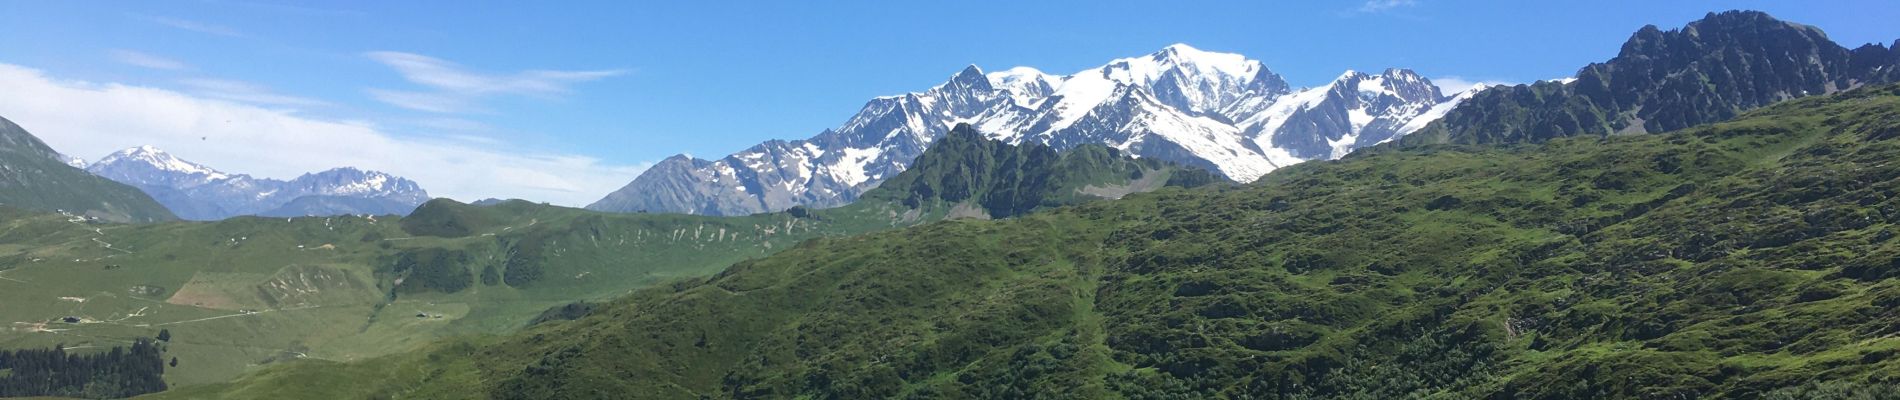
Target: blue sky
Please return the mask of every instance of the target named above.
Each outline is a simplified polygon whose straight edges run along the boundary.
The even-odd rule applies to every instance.
[[[679,152],[714,158],[771,138],[801,139],[843,122],[870,97],[928,89],[969,63],[993,71],[1021,65],[1063,75],[1178,43],[1259,59],[1298,86],[1321,84],[1348,69],[1410,68],[1438,80],[1519,82],[1568,76],[1584,64],[1611,58],[1628,35],[1646,23],[1672,29],[1718,9],[1760,9],[1783,19],[1818,26],[1846,46],[1900,39],[1900,3],[1889,1],[1766,2],[1658,1],[1547,2],[1416,0],[1339,1],[997,2],[561,2],[559,8],[498,2],[328,2],[309,4],[237,1],[66,2],[0,0],[0,85],[12,86],[13,100],[0,100],[0,116],[13,119],[63,151],[92,160],[118,148],[150,143],[222,170],[275,177],[343,165],[382,169],[417,179],[434,194],[460,198],[521,197],[570,205],[585,204],[633,178],[645,164]]]

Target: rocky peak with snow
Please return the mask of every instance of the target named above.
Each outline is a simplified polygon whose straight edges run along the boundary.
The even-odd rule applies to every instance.
[[[405,214],[430,197],[416,182],[380,172],[345,167],[309,174],[287,181],[225,173],[204,165],[184,160],[148,144],[115,152],[88,166],[87,171],[102,177],[137,187],[182,218],[193,220],[216,220],[241,215],[273,215]],[[279,209],[295,205],[294,212]]]
[[[152,185],[178,187],[192,187],[230,178],[229,175],[206,166],[183,160],[151,145],[144,145],[118,151],[104,157],[86,168],[91,173],[123,183],[134,185]]]
[[[354,197],[378,197],[413,202],[419,205],[429,199],[427,193],[414,181],[377,171],[368,171],[350,167],[343,167],[316,173],[305,174],[289,182],[289,186],[307,194],[316,195]]]
[[[1237,181],[1250,181],[1275,169],[1307,160],[1336,158],[1358,148],[1394,139],[1443,114],[1460,97],[1443,95],[1430,81],[1407,69],[1390,69],[1376,75],[1350,71],[1324,86],[1293,90],[1285,79],[1259,62],[1237,54],[1206,51],[1178,43],[1146,55],[1112,60],[1101,66],[1058,77],[1027,66],[986,73],[972,64],[925,91],[872,99],[841,126],[805,140],[769,141],[718,160],[700,160],[682,156],[668,159],[588,208],[605,211],[637,211],[735,215],[781,210],[800,205],[822,207],[842,205],[904,169],[936,139],[958,124],[967,122],[988,138],[1013,144],[1036,143],[1063,149],[1087,143],[1104,144],[1139,157],[1151,157],[1209,169]]]
[[[1304,89],[1278,99],[1262,111],[1239,121],[1244,133],[1257,136],[1256,143],[1264,148],[1279,149],[1298,159],[1337,158],[1359,148],[1391,140],[1405,133],[1409,124],[1437,105],[1448,101],[1437,86],[1412,71],[1403,69],[1388,69],[1377,75],[1349,70],[1326,85]]]

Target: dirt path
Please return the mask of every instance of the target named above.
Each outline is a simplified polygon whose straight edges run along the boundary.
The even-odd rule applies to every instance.
[[[220,318],[252,317],[250,315],[264,315],[264,313],[277,313],[277,311],[304,311],[304,309],[318,309],[324,305],[306,305],[306,307],[291,307],[291,309],[266,309],[266,311],[251,311],[251,313],[236,313],[236,315],[219,315],[216,317],[194,318],[194,320],[173,320],[173,322],[158,322],[158,324],[135,324],[135,326],[141,326],[141,328],[150,328],[150,326],[169,326],[169,324],[190,324],[190,322],[205,322],[205,320],[220,320]]]

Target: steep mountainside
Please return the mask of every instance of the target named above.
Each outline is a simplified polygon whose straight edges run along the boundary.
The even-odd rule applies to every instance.
[[[243,174],[228,174],[203,165],[183,160],[151,146],[141,146],[116,152],[86,167],[93,174],[137,187],[149,194],[181,217],[190,220],[216,220],[242,215],[280,216],[379,215],[404,215],[429,198],[428,194],[412,181],[380,172],[341,168],[301,176],[289,181],[251,177]]]
[[[809,242],[767,258],[739,263],[717,276],[637,291],[575,321],[545,323],[513,336],[440,344],[427,351],[354,363],[308,360],[230,384],[183,389],[165,396],[185,398],[349,397],[592,398],[638,393],[651,398],[1705,398],[1879,398],[1900,374],[1900,267],[1900,196],[1900,85],[1787,102],[1728,122],[1670,134],[1564,140],[1514,147],[1439,147],[1381,153],[1292,167],[1239,190],[1167,191],[996,221],[947,221],[909,229]]]
[[[594,210],[624,212],[642,211],[718,215],[737,215],[786,209],[794,206],[831,207],[846,204],[904,169],[938,138],[958,124],[969,123],[992,138],[1013,144],[1036,143],[1063,150],[1086,144],[1105,145],[1127,154],[1203,168],[1240,181],[1251,181],[1271,170],[1306,160],[1336,158],[1351,150],[1382,142],[1417,129],[1463,97],[1443,95],[1436,86],[1409,70],[1391,69],[1375,75],[1349,71],[1327,85],[1294,91],[1280,76],[1242,55],[1208,52],[1176,44],[1150,55],[1115,60],[1101,67],[1058,77],[1022,67],[987,74],[973,65],[928,91],[873,99],[843,125],[806,140],[768,142],[718,160],[703,160],[681,155],[664,160],[621,189],[587,207]]]
[[[782,251],[812,238],[860,234],[957,217],[1003,217],[1041,208],[1164,188],[1221,182],[1211,174],[1150,160],[1133,160],[1094,145],[1055,155],[1045,146],[1010,147],[964,129],[923,154],[928,161],[893,178],[910,184],[877,189],[852,206],[819,210],[797,208],[783,212],[734,217],[600,213],[513,200],[467,205],[445,199],[431,200],[401,219],[354,216],[303,218],[236,217],[214,222],[135,225],[91,224],[0,206],[0,318],[0,348],[40,348],[109,345],[169,329],[168,353],[182,359],[183,366],[167,370],[166,379],[176,386],[224,381],[263,365],[299,358],[352,360],[405,351],[447,335],[514,332],[550,308],[620,296],[633,289],[715,273],[733,263]],[[353,203],[364,199],[306,195],[290,205],[313,201]],[[960,187],[978,196],[957,195]]]
[[[150,197],[134,188],[91,175],[69,164],[72,159],[58,153],[12,121],[0,117],[0,205],[44,211],[56,211],[117,222],[151,222],[177,219]]]
[[[1614,59],[1582,68],[1573,80],[1502,87],[1484,91],[1413,136],[1408,137],[1402,144],[1536,142],[1564,136],[1624,134],[1669,131],[1733,118],[1740,112],[1793,98],[1831,93],[1863,85],[1892,82],[1900,77],[1900,56],[1891,48],[1870,44],[1850,51],[1832,41],[1818,28],[1777,20],[1765,13],[1749,11],[1713,13],[1678,30],[1664,31],[1652,25],[1635,32]]]

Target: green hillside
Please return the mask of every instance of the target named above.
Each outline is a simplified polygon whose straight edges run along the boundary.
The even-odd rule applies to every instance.
[[[1569,139],[1506,147],[1438,146],[1293,166],[1238,190],[1165,191],[996,221],[948,221],[860,236],[814,240],[766,258],[742,262],[713,277],[638,290],[577,320],[544,324],[511,336],[440,342],[426,350],[349,364],[310,359],[227,384],[180,389],[157,398],[393,397],[592,398],[637,395],[653,398],[1132,398],[1876,398],[1900,388],[1900,241],[1893,241],[1900,207],[1900,85],[1786,102],[1720,124],[1661,135]]]
[[[115,222],[151,222],[177,220],[175,216],[158,203],[136,188],[98,177],[60,161],[57,152],[10,120],[0,117],[0,206],[51,212],[61,212],[76,217],[86,217]]]
[[[476,207],[441,198],[422,205],[410,217],[243,217],[215,222],[185,222],[135,225],[101,224],[0,207],[0,321],[0,348],[105,348],[169,330],[173,335],[166,354],[181,359],[165,376],[175,387],[224,381],[281,361],[303,359],[346,362],[410,350],[453,335],[513,333],[550,309],[574,303],[619,298],[634,289],[714,274],[734,263],[782,251],[809,239],[885,230],[944,218],[958,212],[989,216],[989,209],[957,199],[904,193],[908,186],[873,191],[878,199],[919,199],[910,206],[897,201],[869,200],[838,209],[789,211],[740,217],[602,213],[515,201]],[[1050,183],[1041,193],[1061,199],[1029,201],[1037,206],[1067,204],[1095,197],[1081,193],[1107,187],[1131,187],[1144,178],[1194,175],[1167,165],[1115,157],[1090,157],[1091,163],[1047,165],[1009,170],[1013,179]],[[1047,152],[1047,148],[1002,146],[969,132],[946,141],[977,141],[926,153],[937,160],[979,160],[955,152],[974,145],[990,150],[984,156],[1012,157],[1016,153]],[[893,179],[920,183],[939,165],[983,177],[995,168],[950,162],[911,170]],[[1099,168],[1125,178],[1101,177],[1067,168]]]

